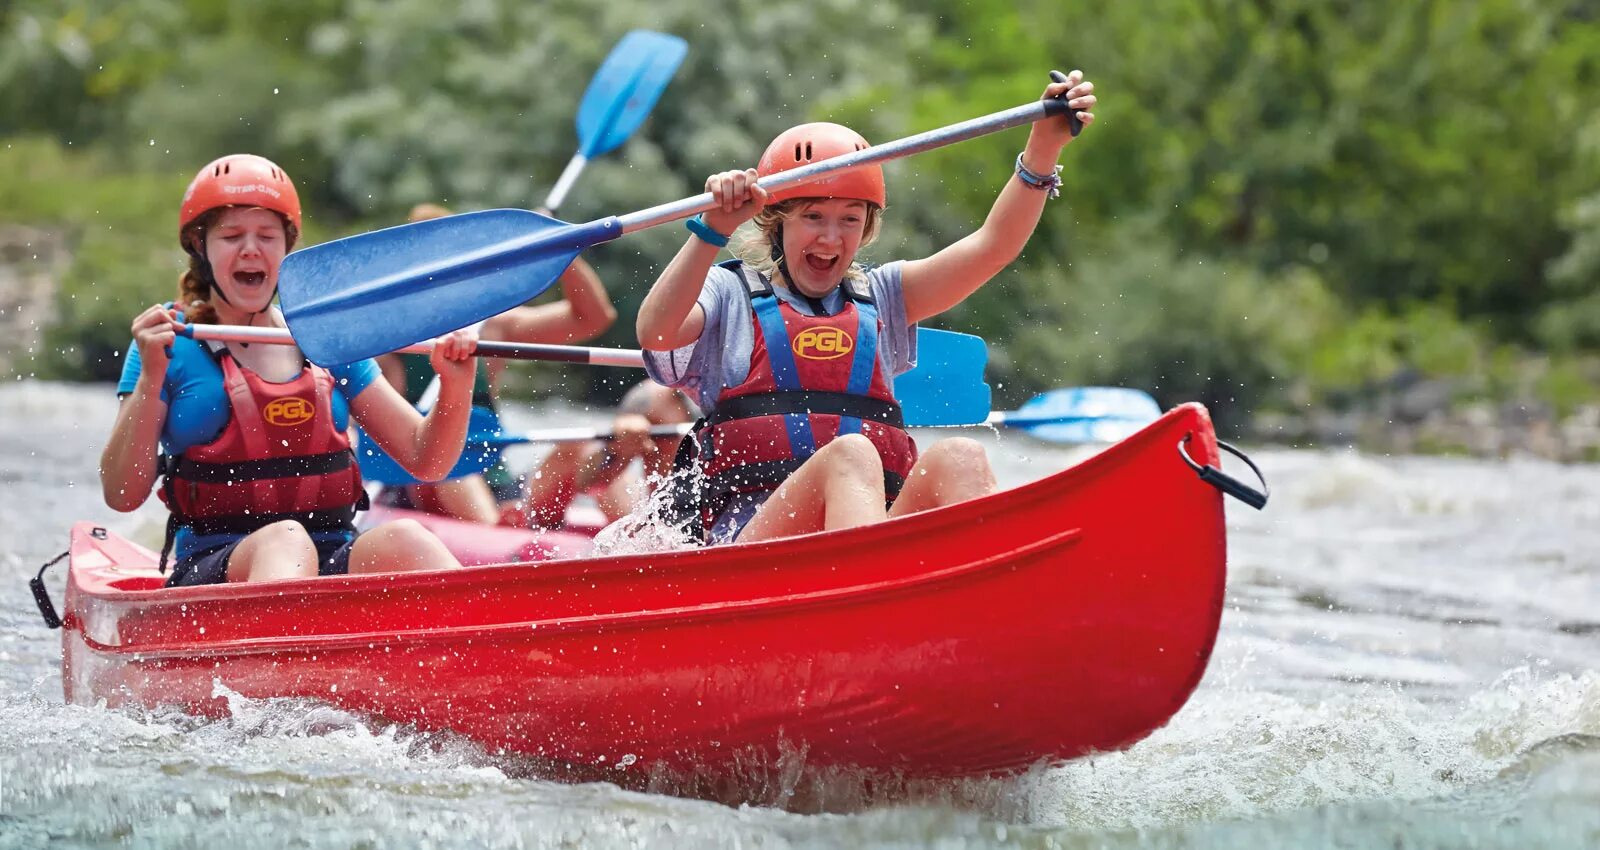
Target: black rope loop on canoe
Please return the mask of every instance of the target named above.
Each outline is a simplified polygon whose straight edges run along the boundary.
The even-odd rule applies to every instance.
[[[28,582],[41,615],[47,628],[54,629],[61,627],[62,622],[56,611],[43,579],[44,572],[68,556],[69,551],[64,551],[43,565],[34,578]]]
[[[1193,437],[1191,432],[1178,442],[1177,449],[1184,462],[1199,475],[1200,479],[1257,510],[1263,509],[1270,496],[1270,488],[1261,470],[1244,452],[1221,440],[1215,441],[1219,447],[1246,463],[1261,483],[1260,491],[1212,465],[1201,465],[1195,462],[1187,452],[1185,446]]]

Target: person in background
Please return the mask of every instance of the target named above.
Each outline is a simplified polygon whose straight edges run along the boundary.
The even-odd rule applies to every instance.
[[[614,323],[617,313],[600,278],[588,263],[579,257],[559,278],[563,298],[553,303],[515,308],[485,321],[478,331],[480,339],[522,343],[573,344],[588,341],[600,335]],[[492,525],[501,519],[503,503],[518,502],[523,496],[521,481],[501,462],[481,475],[473,475],[428,485],[410,485],[401,493],[386,493],[380,498],[425,511]],[[391,353],[376,358],[387,381],[414,403],[419,402],[436,375],[426,355]],[[496,389],[506,362],[482,357],[472,385],[472,405],[496,409]],[[414,206],[407,219],[412,223],[451,215],[443,206],[427,203]]]
[[[651,437],[651,427],[681,425],[695,421],[699,412],[684,393],[645,379],[629,389],[621,401],[607,441],[560,443],[528,477],[524,501],[507,507],[504,523],[521,527],[559,528],[573,499],[580,493],[592,494],[609,523],[628,514],[671,473],[681,436]],[[643,478],[633,475],[630,470],[635,459],[641,461]]]

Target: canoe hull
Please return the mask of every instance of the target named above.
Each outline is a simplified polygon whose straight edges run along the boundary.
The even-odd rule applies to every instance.
[[[1196,461],[1217,463],[1211,424],[1202,407],[1187,404],[1130,439],[1069,470],[986,498],[859,529],[693,552],[474,568],[445,574],[377,575],[274,584],[155,590],[150,552],[82,524],[74,529],[63,660],[68,700],[181,707],[207,715],[227,712],[224,690],[249,697],[309,697],[392,721],[463,734],[487,747],[578,769],[718,774],[800,753],[807,765],[932,778],[991,774],[1126,746],[1167,722],[1198,684],[1215,638],[1223,603],[1225,544],[1221,496],[1184,466],[1175,447],[1187,435]]]

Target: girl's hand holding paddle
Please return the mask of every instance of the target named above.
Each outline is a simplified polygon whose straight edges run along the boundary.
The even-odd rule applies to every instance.
[[[150,307],[137,316],[131,326],[132,333],[139,350],[142,380],[153,380],[158,383],[164,379],[170,358],[169,351],[178,330],[182,327],[177,318],[176,310],[158,304]]]
[[[1074,139],[1069,116],[1063,115],[1039,121],[1033,124],[1024,154],[1024,165],[1036,173],[1045,173],[1052,169],[1062,149]],[[1049,83],[1041,96],[1041,101],[1064,97],[1082,125],[1087,128],[1096,118],[1091,111],[1097,103],[1093,83],[1084,79],[1083,71],[1075,70],[1060,80]]]
[[[478,332],[476,327],[467,327],[437,338],[429,359],[432,367],[440,377],[442,393],[447,387],[463,384],[470,388],[475,376],[476,360],[474,353],[478,343]]]
[[[754,168],[740,170],[731,170],[712,175],[706,180],[705,189],[713,195],[718,207],[703,214],[705,223],[721,234],[731,235],[736,228],[756,215],[768,202],[768,192],[757,185],[758,175]]]

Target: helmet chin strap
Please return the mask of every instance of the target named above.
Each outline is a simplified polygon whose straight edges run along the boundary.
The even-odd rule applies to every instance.
[[[215,295],[230,306],[234,306],[217,280],[208,258],[202,248],[194,254],[202,261],[200,268],[201,276],[211,293]],[[267,301],[266,306],[260,310],[247,312],[246,325],[253,326],[256,318],[271,309],[272,301],[276,298],[278,289],[275,283],[272,294]],[[248,348],[249,342],[240,342],[241,347]]]

